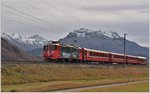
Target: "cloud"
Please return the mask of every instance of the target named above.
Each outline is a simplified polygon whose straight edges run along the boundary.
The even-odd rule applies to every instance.
[[[86,10],[87,11],[123,11],[128,10],[126,11],[131,10],[138,10],[136,11],[141,10],[148,10],[149,6],[148,4],[144,4],[132,5],[127,4],[129,5],[122,4],[124,5],[103,5],[88,7],[84,7],[80,9],[84,11]]]
[[[33,34],[38,34],[50,40],[57,40],[64,37],[70,32],[76,29],[83,28],[87,28],[96,30],[100,29],[105,31],[110,30],[118,32],[121,36],[125,32],[129,34],[128,38],[133,41],[140,42],[140,44],[145,44],[147,47],[148,41],[148,8],[148,0],[44,0],[48,5],[49,3],[49,6],[45,4],[42,2],[43,0],[12,0],[7,0],[3,0],[2,3],[8,6],[13,8],[14,9],[10,9],[7,7],[2,5],[2,31],[3,31],[10,34],[13,33],[19,33],[26,36]],[[147,42],[139,39],[144,36],[147,40]],[[37,20],[37,18],[43,20],[45,21],[43,21]],[[20,13],[14,10],[22,11]],[[54,24],[55,25],[50,25],[50,23]]]

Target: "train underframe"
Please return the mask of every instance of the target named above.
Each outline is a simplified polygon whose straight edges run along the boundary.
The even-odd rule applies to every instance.
[[[82,61],[84,60],[74,59],[60,58],[58,59],[44,59],[45,62],[52,62],[65,63],[91,63],[95,64],[93,63],[98,64],[127,64],[131,65],[129,64],[133,65],[137,65],[140,63],[135,63],[121,62],[115,62],[101,61],[94,61],[90,60],[92,61],[85,61],[87,60]]]

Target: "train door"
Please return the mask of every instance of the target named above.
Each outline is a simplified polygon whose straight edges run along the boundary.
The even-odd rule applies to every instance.
[[[57,46],[57,52],[58,50],[59,59],[61,56],[61,51],[60,53],[61,49],[61,46]]]
[[[109,62],[112,62],[112,55],[113,54],[109,53]]]
[[[82,61],[85,61],[85,51],[83,47],[82,50]]]

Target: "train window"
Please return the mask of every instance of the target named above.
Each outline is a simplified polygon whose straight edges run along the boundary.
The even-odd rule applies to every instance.
[[[92,55],[91,51],[90,53],[89,51],[90,55],[91,57]]]
[[[97,53],[97,56],[99,56],[99,53]]]
[[[76,48],[70,47],[62,46],[61,48],[61,52],[64,53],[74,53],[76,54],[80,51]],[[85,54],[84,53],[84,55],[85,55]]]
[[[102,57],[104,57],[104,54],[102,54]]]
[[[92,52],[92,56],[95,56],[95,54],[96,53]]]
[[[100,56],[100,53],[98,53],[98,56]]]
[[[102,57],[102,54],[100,52],[100,57]]]
[[[87,55],[87,51],[85,51],[85,55]]]
[[[100,53],[98,55],[100,58]]]
[[[44,46],[43,50],[46,51],[48,50],[48,46]]]
[[[93,56],[93,52],[91,52],[91,56]]]
[[[57,46],[53,45],[51,45],[50,48],[52,50],[57,50]]]
[[[97,53],[93,52],[93,56],[95,56],[95,54]]]
[[[99,53],[97,53],[97,56],[99,56]]]
[[[97,53],[95,51],[95,56],[97,56]]]

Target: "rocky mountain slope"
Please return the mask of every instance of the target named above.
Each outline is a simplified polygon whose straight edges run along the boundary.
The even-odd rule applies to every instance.
[[[40,59],[31,55],[30,54],[25,52],[16,46],[12,44],[8,41],[3,38],[1,38],[1,60],[10,60],[25,61],[39,61]]]
[[[19,34],[15,34],[9,35],[5,33],[2,33],[2,37],[7,40],[13,44],[17,46],[25,51],[29,51],[34,49],[42,47],[45,42],[47,42],[47,40],[46,39],[41,37],[38,35],[34,35],[29,37],[25,37]]]
[[[123,37],[119,36],[119,34],[115,32],[110,32],[96,31],[83,28],[80,29],[76,30],[73,30],[75,31],[69,33],[65,38],[61,39],[60,40],[61,43],[66,44],[73,44],[77,46],[82,47],[93,49],[99,50],[112,52],[123,53],[124,46]],[[143,47],[134,42],[127,40],[126,41],[126,52],[127,54],[143,56],[148,57],[148,52],[149,54],[148,50],[149,52],[148,48]]]

